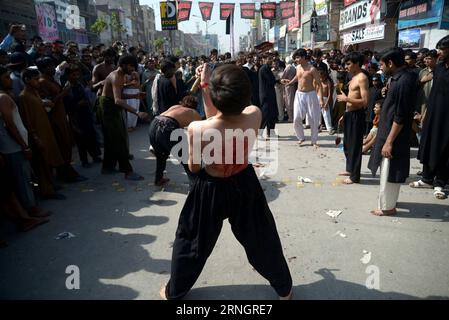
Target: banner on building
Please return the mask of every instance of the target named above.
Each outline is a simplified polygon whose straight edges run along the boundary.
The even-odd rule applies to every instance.
[[[281,18],[283,19],[287,19],[295,16],[295,5],[296,5],[294,1],[282,1],[284,2],[280,2],[280,8]]]
[[[399,31],[398,36],[398,46],[404,49],[416,49],[420,47],[420,43],[421,37],[420,29],[410,29],[408,30],[403,30]]]
[[[398,21],[398,29],[410,28],[421,25],[435,23],[439,23],[442,17],[445,0],[435,0],[431,1],[425,0],[410,0],[408,1],[401,2]]]
[[[176,1],[168,1],[164,2],[160,2],[160,8],[161,24],[162,30],[177,30],[177,12]],[[132,32],[131,35],[132,37]]]
[[[39,36],[45,41],[49,41],[51,42],[59,39],[59,34],[58,30],[57,17],[54,5],[49,3],[36,3],[35,8],[37,20],[37,25]]]
[[[241,19],[255,19],[255,3],[241,3],[240,6],[240,11]]]
[[[214,3],[210,2],[199,2],[199,6],[203,20],[204,21],[211,20],[212,8],[213,10]]]
[[[328,13],[328,11],[327,0],[314,0],[315,8],[316,12],[318,16],[327,15]]]
[[[385,27],[384,23],[379,25],[372,25],[364,27],[356,28],[350,32],[343,34],[343,41],[344,45],[346,45],[366,42],[376,40],[384,39]]]
[[[381,0],[361,0],[347,7],[340,11],[340,31],[346,29],[364,24],[368,25],[378,23],[380,19],[380,12]]]
[[[261,3],[260,6],[262,17],[263,18],[265,19],[276,20],[276,9],[277,5],[276,2],[264,2],[266,3]]]
[[[220,20],[227,20],[230,15],[234,12],[235,4],[233,3],[220,3]]]
[[[288,24],[287,31],[289,32],[295,29],[299,29],[300,27],[300,20],[301,22],[300,15],[300,0],[296,0],[295,3],[295,8],[294,13],[296,14],[292,17],[288,19]]]
[[[178,4],[178,22],[187,21],[190,19],[190,14],[192,5],[192,1],[179,1]]]

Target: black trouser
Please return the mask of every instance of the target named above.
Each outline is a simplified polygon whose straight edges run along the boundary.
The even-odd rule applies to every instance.
[[[277,118],[277,109],[273,111],[273,106],[269,103],[264,103],[261,108],[262,114],[262,121],[260,129],[265,129],[265,126],[268,130],[267,135],[275,134],[274,133],[274,131]],[[276,105],[275,108],[277,108]]]
[[[365,109],[359,109],[354,111],[349,111],[344,113],[344,150],[346,158],[346,171],[350,173],[350,178],[352,182],[359,183],[360,181],[362,158],[363,138],[365,130]]]
[[[440,158],[440,161],[437,166],[435,170],[431,170],[427,164],[423,164],[422,178],[421,180],[425,183],[430,184],[435,186],[433,187],[439,187],[444,188],[449,180],[449,145],[448,145]]]
[[[155,183],[159,182],[163,177],[163,173],[166,167],[166,162],[173,147],[181,141],[181,137],[176,140],[171,142],[170,138],[171,134],[174,130],[179,129],[179,124],[175,119],[164,116],[156,116],[150,124],[149,133],[150,143],[154,150],[156,158],[156,166]],[[186,163],[182,163],[188,177],[190,186],[193,184],[194,176],[190,171]],[[186,144],[183,148],[189,148]],[[178,156],[182,156],[182,154],[178,154]]]
[[[171,277],[166,287],[166,298],[171,299],[180,299],[189,291],[196,281],[213,249],[221,231],[223,220],[228,218],[232,231],[237,239],[244,247],[250,264],[264,277],[268,280],[279,296],[286,296],[290,293],[292,286],[292,280],[289,269],[283,254],[281,244],[273,217],[260,184],[253,167],[249,165],[246,169],[236,175],[226,178],[218,178],[210,176],[203,169],[198,175],[182,209],[174,242],[171,267]]]

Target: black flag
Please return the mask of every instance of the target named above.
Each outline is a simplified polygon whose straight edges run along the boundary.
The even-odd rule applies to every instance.
[[[233,25],[233,13],[232,11],[226,20],[226,34],[231,34],[231,29],[233,28],[232,23]]]

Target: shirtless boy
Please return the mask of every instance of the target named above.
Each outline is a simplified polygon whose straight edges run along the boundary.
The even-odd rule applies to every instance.
[[[360,52],[351,52],[344,59],[346,70],[352,74],[352,79],[349,84],[349,92],[347,97],[344,93],[337,95],[337,101],[342,102],[346,102],[346,113],[340,118],[339,123],[344,122],[344,149],[346,160],[346,171],[339,175],[350,176],[343,181],[344,184],[360,183],[362,157],[363,137],[365,129],[365,109],[368,103],[369,95],[369,85],[367,76],[362,71],[361,67],[365,58]]]
[[[291,80],[284,79],[280,82],[288,86],[298,82],[298,85],[294,102],[294,128],[299,141],[298,144],[301,145],[305,142],[304,133],[303,121],[308,113],[311,129],[311,141],[313,146],[318,147],[317,143],[321,113],[321,109],[325,104],[323,99],[322,90],[322,86],[318,70],[306,61],[307,53],[305,49],[298,49],[293,54],[293,58],[297,66],[297,72],[295,77]]]
[[[199,158],[203,160],[203,152],[209,144],[203,145],[202,141],[209,141],[205,136],[212,130],[221,132],[221,145],[225,144],[225,129],[258,130],[263,119],[259,107],[249,105],[251,94],[250,80],[243,69],[235,65],[227,64],[216,68],[211,76],[208,66],[204,65],[201,77],[207,120],[191,122],[188,129],[189,145],[189,157],[188,164],[191,171],[198,174],[188,195],[180,216],[173,248],[170,281],[160,290],[161,298],[180,299],[186,295],[198,278],[219,236],[224,219],[228,218],[233,232],[240,243],[244,246],[249,262],[261,275],[267,279],[281,298],[292,298],[292,281],[289,269],[284,257],[280,240],[276,229],[276,225],[257,176],[252,165],[248,163],[248,155],[256,140],[248,139],[246,145],[244,137],[237,136],[232,148],[236,152],[239,145],[245,149],[244,163],[210,163],[203,166],[194,160]],[[195,147],[199,142],[202,146],[199,150]],[[196,140],[199,134],[201,141]]]

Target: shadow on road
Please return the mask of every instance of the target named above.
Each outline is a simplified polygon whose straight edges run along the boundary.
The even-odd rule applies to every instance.
[[[384,292],[373,289],[368,289],[366,286],[337,279],[331,270],[324,268],[314,272],[322,277],[322,279],[314,283],[302,285],[297,285],[293,287],[293,300],[304,300],[315,299],[322,300],[327,299],[340,300],[344,299],[355,300],[369,299],[370,300],[414,300],[423,298],[396,292]],[[269,300],[278,299],[276,292],[268,285],[231,285],[227,286],[214,286],[194,289],[184,298],[187,300],[243,300],[247,299],[264,300]],[[435,296],[430,296],[423,299],[448,299],[449,297]]]

